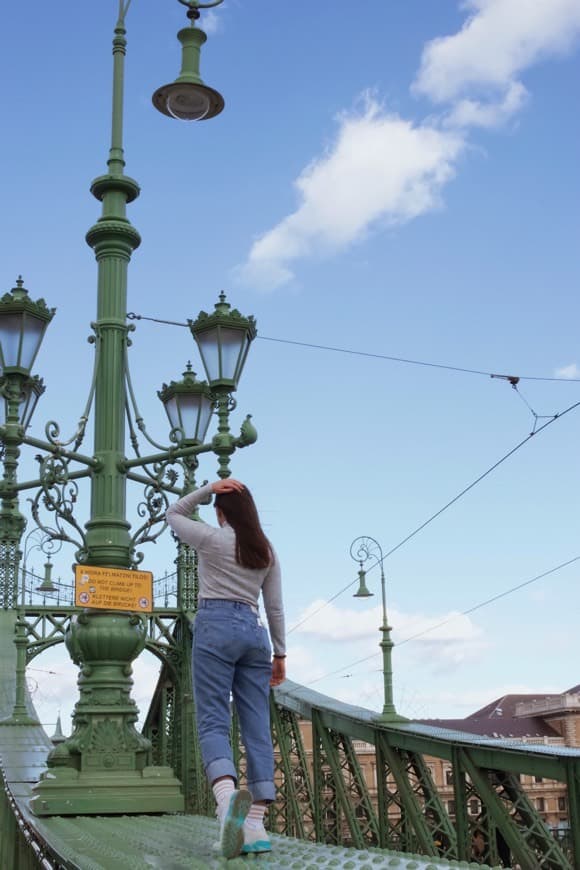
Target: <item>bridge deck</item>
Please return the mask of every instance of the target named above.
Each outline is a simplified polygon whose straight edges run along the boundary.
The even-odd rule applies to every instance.
[[[273,836],[273,850],[271,854],[225,861],[212,848],[218,834],[217,821],[203,817],[181,815],[36,818],[30,811],[28,803],[33,785],[46,768],[45,760],[52,743],[40,725],[0,725],[0,769],[7,796],[21,829],[39,846],[39,867],[43,858],[47,858],[50,866],[57,866],[71,870],[146,870],[153,867],[162,870],[199,870],[203,868],[240,867],[256,862],[272,868],[284,867],[299,870],[319,870],[326,867],[372,870],[386,867],[402,870],[440,870],[454,866],[470,866],[419,856],[405,855],[372,848],[365,851],[305,842],[281,836]],[[0,719],[9,717],[13,709],[15,680],[14,612],[0,611]],[[31,701],[27,699],[30,714],[35,714]]]

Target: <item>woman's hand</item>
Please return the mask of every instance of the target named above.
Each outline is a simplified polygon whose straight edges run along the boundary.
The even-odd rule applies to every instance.
[[[232,492],[242,492],[245,488],[244,484],[239,481],[232,478],[227,479],[220,480],[213,482],[211,486],[213,494],[218,494]]]
[[[270,686],[273,687],[280,685],[286,678],[286,658],[278,658],[274,657],[272,664],[272,676],[270,682]]]

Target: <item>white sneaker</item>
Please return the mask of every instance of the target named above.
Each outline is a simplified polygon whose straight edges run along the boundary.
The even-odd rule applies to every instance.
[[[241,850],[242,854],[270,852],[272,848],[269,836],[263,825],[256,827],[251,826],[246,823],[243,827],[243,832],[244,842]]]
[[[244,822],[252,803],[252,797],[249,791],[241,789],[233,791],[223,813],[219,813],[220,823],[220,839],[219,843],[222,856],[228,859],[233,858],[240,854],[244,844]]]

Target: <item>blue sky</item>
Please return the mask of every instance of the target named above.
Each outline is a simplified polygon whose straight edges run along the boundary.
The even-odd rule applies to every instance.
[[[201,19],[210,35],[202,55],[202,77],[226,97],[223,115],[201,124],[179,124],[154,112],[149,96],[180,69],[176,31],[185,22],[180,4],[134,0],[129,13],[125,134],[127,172],[141,183],[142,195],[130,208],[130,218],[144,237],[130,267],[129,310],[178,322],[211,308],[221,289],[242,312],[255,314],[262,336],[513,375],[563,378],[558,381],[521,380],[521,393],[538,416],[553,415],[580,400],[578,268],[579,0],[471,0],[298,4],[230,0]],[[234,456],[232,471],[252,488],[283,564],[289,628],[288,676],[327,694],[377,709],[381,706],[380,657],[352,666],[378,650],[379,594],[377,571],[368,574],[374,600],[353,601],[350,590],[322,609],[321,605],[357,576],[348,548],[357,535],[372,535],[387,552],[527,435],[535,425],[533,415],[507,381],[258,339],[253,345],[237,398],[234,428],[251,412],[260,434],[257,445]],[[414,717],[465,715],[507,691],[561,691],[580,681],[575,663],[580,566],[572,565],[466,617],[460,612],[580,554],[578,531],[578,409],[559,419],[385,562],[394,641],[395,700],[401,712]],[[36,364],[48,385],[32,427],[38,434],[53,417],[72,433],[89,387],[92,350],[86,341],[95,311],[96,267],[83,235],[100,213],[87,188],[104,169],[109,141],[110,41],[117,4],[81,5],[66,1],[34,10],[15,4],[6,12],[2,57],[9,81],[2,140],[2,280],[7,291],[20,271],[34,299],[41,296],[58,309]],[[188,358],[201,370],[188,330],[140,322],[132,340],[131,373],[148,429],[161,441],[168,433],[156,389],[181,372]],[[74,673],[58,651],[37,661],[32,683],[43,721],[52,722],[60,705],[67,725]],[[147,551],[144,566],[158,574],[173,563],[169,538]],[[145,658],[137,664],[137,697],[144,703],[155,666]],[[205,458],[199,478],[215,478],[215,461]],[[73,553],[67,553],[55,572],[67,577]],[[400,642],[443,621],[445,626],[407,643]]]

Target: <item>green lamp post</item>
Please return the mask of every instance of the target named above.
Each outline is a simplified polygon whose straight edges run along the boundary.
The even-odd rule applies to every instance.
[[[373,593],[368,589],[366,582],[366,572],[363,568],[363,564],[369,560],[373,560],[373,565],[379,565],[381,577],[382,607],[382,623],[380,627],[381,637],[380,645],[383,659],[383,680],[384,700],[382,713],[377,717],[376,721],[389,724],[394,724],[409,721],[396,712],[393,697],[392,664],[392,650],[394,645],[391,639],[391,627],[388,623],[386,600],[386,583],[383,565],[384,559],[381,546],[374,538],[367,536],[360,536],[351,543],[350,552],[351,557],[359,563],[359,588],[353,597],[360,598],[372,597]]]
[[[88,570],[130,574],[143,557],[135,548],[159,535],[151,530],[163,516],[169,493],[174,497],[192,486],[198,455],[210,451],[218,456],[220,476],[227,476],[231,453],[256,441],[257,433],[247,417],[237,438],[230,433],[231,392],[236,389],[255,329],[253,318],[244,318],[221,299],[213,316],[201,314],[197,320],[209,383],[197,381],[189,365],[181,381],[168,383],[159,391],[171,425],[170,446],[159,445],[150,438],[135,403],[127,362],[130,327],[127,323],[127,272],[132,253],[140,245],[140,236],[127,218],[126,207],[140,194],[138,183],[124,173],[123,126],[123,88],[126,47],[125,17],[131,0],[120,0],[113,41],[113,104],[111,140],[106,173],[92,181],[91,192],[102,204],[102,214],[85,237],[98,263],[97,315],[94,324],[95,369],[87,406],[71,439],[63,440],[56,422],[47,425],[45,441],[26,432],[36,402],[44,390],[41,379],[30,374],[45,330],[54,312],[41,300],[32,303],[20,277],[12,291],[0,300],[0,386],[4,419],[0,419],[4,471],[0,493],[0,607],[17,607],[20,543],[26,522],[18,507],[18,492],[35,491],[31,511],[36,524],[56,540],[76,544],[76,561]],[[147,643],[147,624],[141,612],[86,607],[71,620],[64,639],[72,659],[79,667],[79,697],[73,715],[73,733],[48,753],[48,770],[35,787],[30,809],[38,815],[100,814],[183,811],[184,801],[179,782],[170,768],[148,764],[152,745],[135,727],[139,713],[131,695],[131,664]],[[214,117],[223,107],[223,98],[199,77],[199,52],[207,37],[196,25],[200,9],[221,4],[222,0],[204,3],[182,0],[190,23],[178,35],[183,48],[181,73],[177,81],[156,91],[152,102],[165,115],[184,120],[200,120]],[[127,481],[144,485],[149,519],[135,532],[127,518]],[[17,481],[18,456],[23,443],[37,449],[40,467],[38,480]],[[90,479],[90,517],[83,527],[74,519],[77,480]],[[137,434],[131,420],[130,437],[138,456],[129,460],[125,455],[128,416],[159,452],[145,456],[136,447]],[[15,625],[21,674],[18,712],[23,705],[26,630],[22,618]],[[94,450],[91,456],[79,452],[91,411],[94,418]],[[207,444],[205,440],[214,406],[219,417],[218,434]],[[53,589],[50,562],[40,592]],[[55,528],[42,524],[41,510],[48,509]],[[183,487],[176,487],[175,463],[183,470]]]

